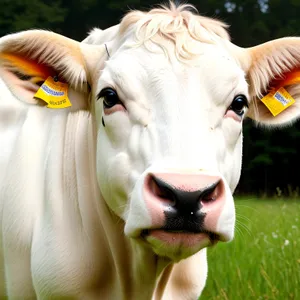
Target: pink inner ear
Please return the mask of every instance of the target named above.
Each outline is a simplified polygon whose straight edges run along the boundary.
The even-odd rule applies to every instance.
[[[14,54],[8,53],[1,53],[0,56],[0,60],[1,60],[4,67],[8,69],[15,70],[22,74],[33,77],[39,77],[45,80],[47,79],[47,77],[54,74],[53,70],[50,68],[44,65],[40,64],[33,60],[29,59],[29,58]]]
[[[285,78],[282,83],[281,81],[281,86],[286,86],[294,84],[300,83],[300,70],[298,69],[296,69],[296,70],[286,74]]]
[[[7,53],[1,53],[0,56],[1,70],[0,68],[1,75],[5,81],[7,86],[16,97],[20,100],[32,104],[36,104],[41,101],[35,99],[34,95],[39,88],[40,84],[46,80],[50,76],[56,75],[49,67],[39,64],[35,61],[29,59],[18,55]]]
[[[289,72],[283,74],[280,78],[276,78],[272,80],[269,84],[267,89],[267,93],[274,89],[279,89],[280,87],[284,87],[290,85],[300,83],[300,69],[297,68]]]

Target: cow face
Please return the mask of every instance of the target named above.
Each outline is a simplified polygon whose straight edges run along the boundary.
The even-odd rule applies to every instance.
[[[97,127],[97,175],[101,191],[110,208],[125,221],[125,234],[150,246],[159,255],[178,260],[193,254],[202,248],[213,244],[218,241],[230,241],[234,235],[235,214],[232,194],[240,177],[242,151],[242,122],[248,112],[250,117],[267,124],[273,123],[282,124],[298,116],[299,109],[288,110],[275,120],[257,98],[271,86],[275,70],[285,72],[294,64],[275,50],[273,59],[267,57],[270,46],[264,45],[249,49],[241,49],[230,43],[222,23],[194,15],[183,7],[154,10],[147,14],[133,12],[124,18],[113,40],[106,44],[107,60],[102,71],[97,78],[94,94],[94,104]],[[95,43],[96,31],[89,38],[89,43]],[[284,41],[275,41],[282,45]]]
[[[94,94],[94,104],[97,127],[97,172],[100,189],[110,208],[125,221],[125,233],[130,237],[136,238],[151,245],[156,253],[176,260],[192,254],[204,247],[212,244],[219,240],[228,241],[233,237],[235,218],[232,194],[239,180],[241,167],[242,123],[249,104],[249,94],[244,72],[229,52],[218,42],[206,43],[190,39],[187,44],[196,53],[185,59],[179,56],[184,47],[178,50],[168,39],[157,39],[157,44],[151,42],[136,47],[135,33],[137,29],[133,26],[124,30],[123,35],[127,38],[106,45],[110,58],[106,61],[103,71],[97,81],[97,88]],[[160,46],[165,47],[167,53],[162,52]],[[147,31],[147,25],[142,30]]]

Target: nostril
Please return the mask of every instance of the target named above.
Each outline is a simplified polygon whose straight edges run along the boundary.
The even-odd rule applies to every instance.
[[[203,191],[200,197],[201,202],[202,204],[207,203],[213,202],[217,199],[220,194],[221,190],[221,182],[220,180],[210,186],[206,188]]]
[[[167,193],[159,187],[154,177],[152,175],[149,182],[150,191],[153,192],[151,193],[158,197],[163,198],[167,198]]]
[[[165,203],[175,205],[175,197],[170,188],[161,180],[151,175],[149,178],[148,184],[150,192],[156,197],[161,199],[159,200]]]

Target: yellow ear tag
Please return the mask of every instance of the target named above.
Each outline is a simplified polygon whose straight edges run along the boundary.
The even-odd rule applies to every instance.
[[[36,98],[40,99],[44,101],[48,104],[47,107],[56,109],[65,108],[72,106],[72,105],[68,97],[68,84],[63,83],[58,81],[54,81],[54,80],[50,75],[45,82],[42,85],[34,96]]]
[[[300,71],[294,71],[290,73],[289,73],[280,85],[275,88],[268,94],[263,98],[261,100],[267,107],[270,111],[274,117],[283,111],[290,106],[295,103],[295,102],[294,98],[283,88],[286,86],[298,83],[300,83]]]
[[[270,111],[274,117],[283,111],[290,106],[295,103],[295,101],[293,97],[282,87],[281,86],[278,90],[274,90],[261,99],[261,100],[267,107]]]

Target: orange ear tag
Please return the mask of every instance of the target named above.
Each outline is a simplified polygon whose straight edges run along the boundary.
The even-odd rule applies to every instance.
[[[47,107],[50,108],[57,109],[66,108],[72,106],[72,105],[68,97],[68,85],[64,83],[58,81],[54,81],[54,80],[50,75],[34,96],[36,98],[40,99],[44,101],[48,104]]]
[[[295,99],[288,93],[284,87],[293,84],[300,83],[300,72],[293,72],[288,75],[285,79],[278,87],[274,89],[268,94],[260,100],[266,105],[266,106],[270,111],[274,117],[276,116],[293,104],[295,103]]]

